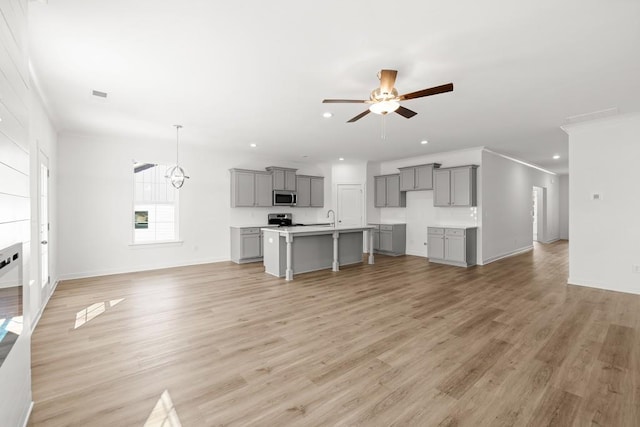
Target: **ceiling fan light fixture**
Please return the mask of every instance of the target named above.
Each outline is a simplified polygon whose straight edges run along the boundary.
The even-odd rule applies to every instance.
[[[383,115],[396,111],[400,106],[399,102],[394,100],[388,100],[386,101],[382,101],[372,104],[369,108],[370,111],[376,114]]]

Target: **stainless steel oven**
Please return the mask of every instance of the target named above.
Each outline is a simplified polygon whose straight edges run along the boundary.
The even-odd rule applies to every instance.
[[[295,191],[273,190],[273,206],[295,206],[297,201],[297,195]]]

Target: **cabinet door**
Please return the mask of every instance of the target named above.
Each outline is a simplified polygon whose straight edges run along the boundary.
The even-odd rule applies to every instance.
[[[310,181],[311,193],[311,198],[310,205],[313,207],[324,207],[324,178],[318,177],[312,177]]]
[[[255,205],[255,174],[252,172],[245,172],[239,171],[235,173],[235,207],[250,207]]]
[[[293,171],[284,171],[284,190],[296,191],[296,173]]]
[[[452,206],[471,206],[471,168],[462,168],[460,169],[451,169],[451,199],[450,201]]]
[[[400,169],[400,191],[408,191],[416,189],[415,176],[415,172],[416,168],[410,168],[406,169]]]
[[[382,231],[382,229],[379,233],[379,250],[383,251],[392,252],[393,250],[393,232],[391,231]]]
[[[255,199],[256,201],[255,206],[265,207],[272,206],[272,179],[270,173],[255,173]]]
[[[433,189],[433,168],[430,164],[425,166],[419,166],[415,168],[415,190],[429,190]]]
[[[445,259],[449,261],[464,262],[466,261],[465,250],[465,240],[464,236],[445,236]]]
[[[373,239],[373,249],[375,250],[379,250],[380,248],[380,233],[378,230],[374,230]]]
[[[385,207],[387,202],[386,201],[386,179],[384,176],[375,177],[375,199],[374,201],[375,207]]]
[[[433,174],[434,184],[434,206],[450,206],[450,170],[435,170]]]
[[[428,258],[437,259],[444,259],[445,255],[445,239],[443,235],[428,234]]]
[[[285,171],[281,170],[272,170],[273,184],[273,190],[285,190]]]
[[[297,207],[309,207],[311,203],[311,177],[299,176],[296,178],[297,184]]]
[[[386,177],[386,207],[400,207],[400,175],[391,175]]]
[[[260,234],[254,234],[250,235],[241,235],[241,250],[240,254],[242,259],[261,257],[260,238]]]

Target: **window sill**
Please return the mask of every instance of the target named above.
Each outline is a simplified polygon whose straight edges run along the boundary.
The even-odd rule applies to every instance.
[[[183,240],[172,240],[170,241],[156,241],[148,242],[130,243],[128,247],[135,248],[150,248],[163,247],[182,246],[184,242]]]

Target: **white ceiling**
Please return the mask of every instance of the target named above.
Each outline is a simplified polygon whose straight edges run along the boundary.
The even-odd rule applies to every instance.
[[[166,141],[175,139],[173,123],[182,123],[181,142],[205,144],[225,149],[301,162],[335,161],[339,156],[355,160],[385,160],[470,147],[484,146],[561,173],[567,170],[567,137],[560,128],[567,117],[615,107],[622,113],[640,110],[640,0],[423,1],[335,0],[316,1],[284,0],[213,1],[209,0],[50,0],[47,4],[30,2],[31,63],[59,132],[114,135]],[[323,98],[365,99],[378,84],[376,74],[382,67],[399,70],[396,86],[401,94],[453,81],[454,92],[403,102],[404,106],[420,113],[409,120],[394,113],[386,118],[386,139],[380,139],[382,118],[372,113],[355,123],[344,123],[367,108],[360,104],[321,104]],[[102,103],[89,96],[92,89],[108,92],[108,100]],[[321,116],[326,110],[335,114],[330,120]],[[551,160],[556,152],[562,159]]]

